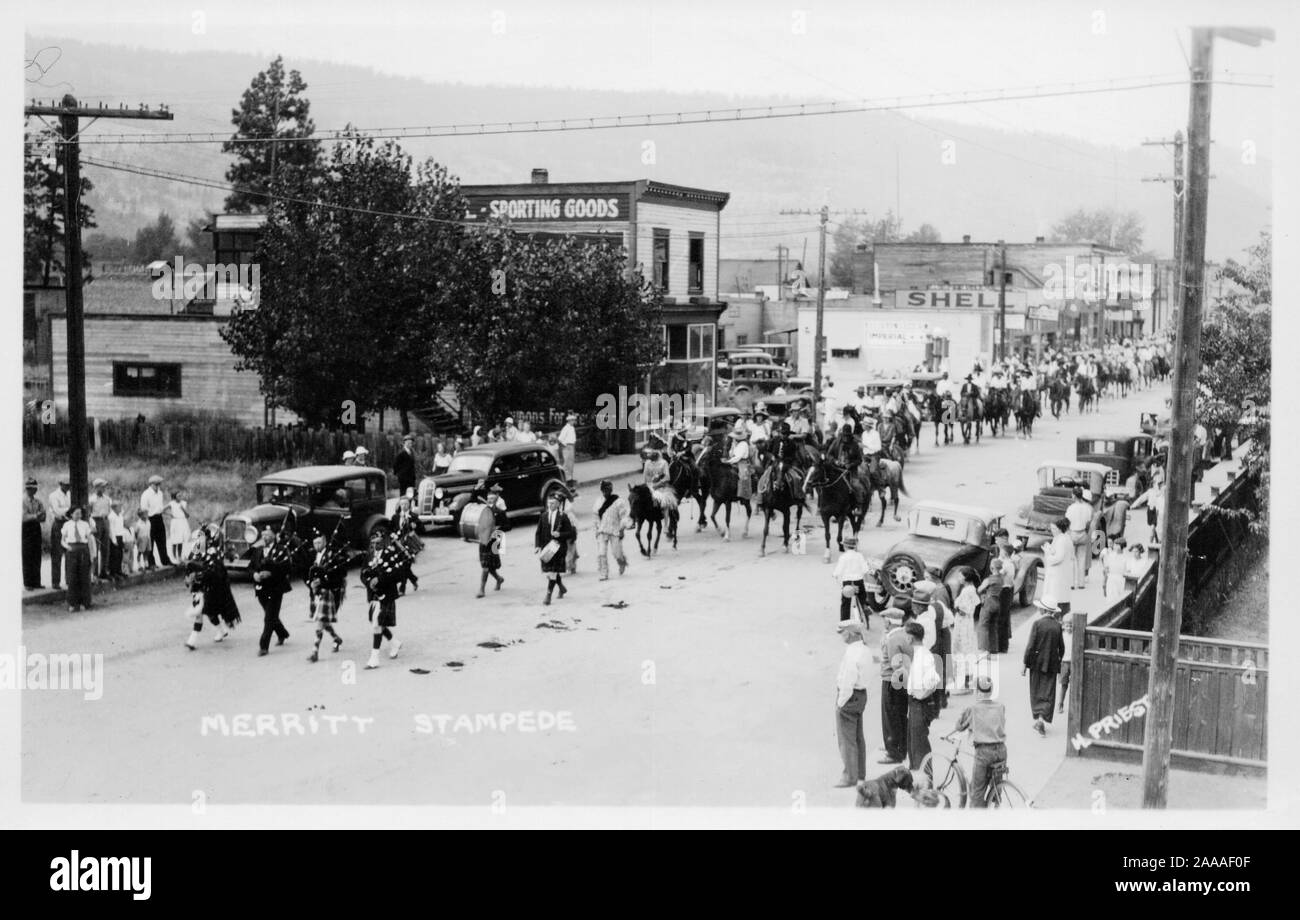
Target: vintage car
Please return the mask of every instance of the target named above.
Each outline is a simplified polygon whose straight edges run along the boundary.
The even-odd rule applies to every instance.
[[[942,379],[943,375],[937,372],[915,372],[910,375],[910,387],[918,402],[922,413],[922,421],[933,421],[930,417],[930,401],[937,388],[938,382]]]
[[[858,398],[857,389],[861,387],[864,391],[864,396],[874,408],[868,410],[870,414],[878,414],[880,408],[884,406],[889,393],[896,389],[903,389],[910,385],[909,380],[899,379],[875,379],[854,383],[841,390],[840,384],[836,383],[836,390],[842,394],[846,404],[855,404]]]
[[[422,528],[457,524],[461,510],[471,499],[471,494],[479,480],[485,480],[488,487],[500,484],[508,516],[512,519],[537,514],[545,508],[547,495],[554,491],[572,497],[555,454],[543,443],[497,442],[464,448],[453,455],[448,472],[423,478],[417,489],[416,514]]]
[[[1150,462],[1154,449],[1154,438],[1149,434],[1093,435],[1077,438],[1076,443],[1076,456],[1079,461],[1098,463],[1110,468],[1105,478],[1105,495],[1123,495],[1131,499],[1135,496],[1135,490],[1130,484],[1132,477]]]
[[[786,394],[765,396],[754,404],[754,411],[763,410],[773,424],[786,420],[793,408],[800,407],[807,409],[811,403],[810,396],[800,393]]]
[[[226,568],[238,570],[250,566],[250,551],[265,526],[269,525],[277,532],[291,508],[295,512],[298,534],[304,534],[315,528],[331,534],[341,520],[349,543],[355,550],[364,551],[372,533],[388,530],[393,501],[388,500],[386,476],[383,470],[370,467],[331,465],[301,467],[263,476],[256,483],[256,504],[248,509],[228,514],[222,522]]]
[[[813,392],[813,386],[814,380],[810,377],[804,377],[792,376],[786,379],[784,387],[788,393],[804,395],[811,395]]]
[[[772,365],[747,365],[732,367],[732,375],[730,381],[719,381],[720,392],[725,392],[725,399],[732,404],[747,409],[756,401],[765,396],[770,395],[778,388],[785,389],[788,373],[785,369]]]
[[[1030,504],[1020,508],[1013,536],[1022,541],[1025,549],[1036,553],[1041,551],[1041,546],[1053,538],[1052,523],[1062,517],[1072,501],[1073,489],[1077,486],[1084,490],[1094,509],[1093,520],[1090,531],[1097,531],[1103,507],[1105,480],[1111,468],[1098,463],[1073,460],[1044,461],[1038,465],[1038,491]]]
[[[907,536],[893,546],[884,558],[867,560],[877,581],[898,607],[905,605],[916,582],[926,580],[929,572],[935,571],[956,597],[960,589],[960,568],[968,566],[976,570],[981,580],[988,575],[990,563],[996,554],[993,535],[1002,527],[1001,512],[987,508],[935,501],[922,501],[913,508],[907,519]],[[1015,588],[1021,607],[1032,603],[1037,587],[1041,559],[1023,558],[1017,573]]]

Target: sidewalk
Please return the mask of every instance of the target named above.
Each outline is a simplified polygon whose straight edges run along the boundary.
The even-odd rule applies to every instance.
[[[1044,808],[1086,810],[1137,809],[1142,807],[1142,783],[1141,766],[1097,757],[1070,757],[1065,759],[1034,798],[1034,806]],[[1169,809],[1267,809],[1267,778],[1238,775],[1218,775],[1197,771],[1170,769],[1167,802]]]
[[[602,459],[575,462],[575,479],[577,488],[596,487],[604,479],[612,480],[620,477],[637,473],[642,469],[642,463],[638,454],[623,454],[619,455],[610,455]]]
[[[127,576],[118,583],[92,580],[91,588],[92,598],[117,590],[169,579],[182,577],[185,570],[184,566],[167,566]],[[49,587],[51,569],[49,555],[44,555],[42,559],[42,583],[48,587],[32,591],[24,590],[21,597],[23,606],[58,605],[66,603],[66,585],[56,590]]]

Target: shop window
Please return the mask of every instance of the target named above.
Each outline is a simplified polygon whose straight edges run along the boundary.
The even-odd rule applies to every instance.
[[[113,362],[113,391],[115,396],[132,397],[177,398],[182,396],[180,364]]]
[[[665,229],[655,229],[654,234],[652,254],[652,283],[659,291],[667,291],[669,287],[669,231]]]
[[[702,233],[691,232],[689,240],[688,259],[689,264],[688,275],[688,294],[702,294],[704,289],[704,238]]]
[[[843,348],[838,349],[832,348],[830,353],[832,358],[851,359],[857,359],[860,355],[860,348],[847,349]]]
[[[699,360],[708,360],[714,358],[714,326],[710,324],[691,324],[688,328],[688,342],[687,359],[692,361]]]
[[[747,334],[737,334],[736,346],[738,347],[746,345],[748,342],[748,338]]]
[[[683,361],[688,359],[688,326],[684,325],[667,326],[666,358],[670,361]]]

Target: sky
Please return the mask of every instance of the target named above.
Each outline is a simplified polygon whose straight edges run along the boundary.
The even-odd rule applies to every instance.
[[[1190,24],[1286,25],[1296,4],[1278,0],[1247,0],[1230,4],[1197,2],[955,2],[948,0],[909,2],[794,0],[787,2],[520,2],[516,0],[440,3],[273,2],[28,2],[25,8],[26,33],[169,51],[231,50],[353,64],[429,81],[625,90],[711,91],[741,96],[781,95],[795,101],[876,99],[1144,78],[1186,80]],[[1185,120],[1186,84],[1140,91],[924,109],[925,113],[1011,130],[1040,130],[1121,146],[1168,134]],[[1230,84],[1235,80],[1263,83],[1274,75],[1276,50],[1271,43],[1256,49],[1219,40],[1216,44],[1216,137],[1251,138],[1272,131],[1276,93]]]

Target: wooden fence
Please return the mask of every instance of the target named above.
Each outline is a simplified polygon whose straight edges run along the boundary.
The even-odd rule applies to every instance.
[[[1175,708],[1171,754],[1176,765],[1263,771],[1267,764],[1268,647],[1262,644],[1181,637],[1175,668]],[[1142,753],[1145,726],[1145,699],[1148,689],[1152,634],[1145,631],[1086,626],[1087,615],[1081,612],[1073,614],[1074,636],[1067,755],[1078,756],[1106,752],[1130,759]]]

